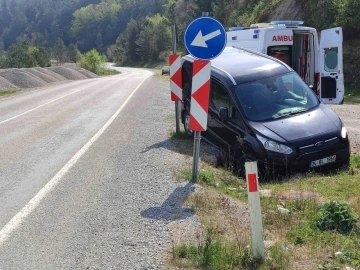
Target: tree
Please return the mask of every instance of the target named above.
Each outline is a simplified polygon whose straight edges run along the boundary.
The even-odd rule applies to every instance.
[[[131,64],[138,61],[139,57],[137,52],[139,47],[136,42],[139,36],[141,30],[141,26],[144,20],[131,20],[128,24],[124,32],[118,38],[116,42],[116,47],[114,59],[118,64],[122,65],[127,64]]]
[[[35,66],[45,67],[50,65],[50,56],[48,52],[43,48],[34,46],[35,45],[30,45],[28,49],[29,54],[33,56],[35,60]]]
[[[25,41],[26,42],[21,42],[10,46],[9,50],[6,55],[5,63],[4,68],[29,68],[38,66],[43,67],[48,66],[50,61],[49,53],[43,48],[37,47],[30,43]]]
[[[343,26],[345,30],[345,36],[349,38],[357,38],[360,33],[360,29],[359,25],[360,19],[360,12],[359,14],[360,6],[360,1],[358,0],[332,0],[336,5],[339,12],[338,13],[336,20],[336,24],[339,25]]]
[[[146,18],[146,23],[140,32],[139,36],[136,42],[138,47],[137,52],[143,62],[154,62],[159,61],[159,57],[162,52],[170,50],[171,40],[170,29],[170,24],[168,20],[164,17],[159,14],[154,15],[154,16]]]
[[[4,49],[4,45],[1,41],[0,44],[0,69],[6,68],[7,65],[6,60],[7,62],[6,55],[6,51]]]
[[[74,20],[72,21],[70,30],[73,36],[81,40],[80,44],[80,48],[86,50],[95,47],[105,52],[104,47],[109,46],[115,42],[116,37],[119,33],[115,35],[110,33],[113,31],[117,31],[116,26],[115,28],[117,15],[121,7],[119,0],[105,0],[97,5],[92,4],[75,11],[74,14]]]
[[[239,10],[241,9],[243,4],[242,5],[239,1],[233,0],[218,0],[212,5],[213,13],[214,17],[218,18],[225,26],[229,26],[232,14],[235,12],[233,11]]]
[[[176,24],[177,28],[177,33],[179,44],[179,49],[184,51],[185,47],[182,37],[184,36],[187,27],[194,18],[196,18],[199,9],[195,1],[181,0],[171,0],[168,4],[164,6],[165,11],[171,24]]]
[[[6,54],[5,48],[3,42],[0,42],[0,57]]]
[[[61,64],[65,63],[68,59],[67,54],[67,49],[62,39],[60,38],[58,38],[54,46],[52,51],[53,53],[53,57]]]
[[[116,45],[114,44],[110,46],[107,50],[107,57],[108,61],[113,62],[115,58],[116,50]]]
[[[29,49],[29,44],[26,42],[22,42],[20,43],[11,45],[7,54],[7,64],[9,68],[28,68],[36,66],[36,61],[33,55],[32,54],[33,49]]]
[[[68,59],[70,62],[74,62],[75,63],[81,58],[81,54],[77,47],[73,44],[70,44],[67,50],[67,53]]]

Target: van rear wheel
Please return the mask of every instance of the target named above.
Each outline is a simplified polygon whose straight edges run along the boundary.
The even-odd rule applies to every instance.
[[[186,134],[192,137],[193,137],[194,133],[190,128],[190,116],[188,112],[186,111],[184,114],[184,129]]]

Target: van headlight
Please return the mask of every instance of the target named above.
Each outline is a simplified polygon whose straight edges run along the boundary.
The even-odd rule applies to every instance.
[[[346,139],[347,135],[347,130],[345,126],[342,126],[341,133],[341,137],[344,139]]]
[[[283,154],[287,154],[288,155],[294,152],[293,151],[289,146],[284,145],[271,140],[266,139],[258,135],[257,136],[257,137],[262,143],[265,149],[271,151]]]

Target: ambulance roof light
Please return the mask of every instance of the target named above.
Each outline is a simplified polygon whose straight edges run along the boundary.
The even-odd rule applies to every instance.
[[[276,25],[276,26],[280,25],[289,26],[296,26],[303,25],[304,23],[304,21],[271,21],[270,24],[272,25]]]
[[[268,28],[272,26],[268,23],[257,23],[255,24],[251,24],[250,28],[254,29],[255,28]]]
[[[237,31],[244,30],[247,28],[240,26],[236,27],[233,27],[229,28],[229,31]]]

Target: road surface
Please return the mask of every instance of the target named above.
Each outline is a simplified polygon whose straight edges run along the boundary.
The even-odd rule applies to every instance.
[[[173,105],[169,100],[168,89],[158,87],[151,71],[122,68],[120,75],[77,81],[26,92],[22,94],[0,99],[0,229],[0,269],[167,269],[166,253],[171,243],[169,223],[192,216],[192,212],[181,208],[178,199],[188,191],[173,180],[172,161],[160,148],[168,138],[168,131],[164,124],[171,114]],[[178,207],[176,213],[167,212],[167,206]]]

